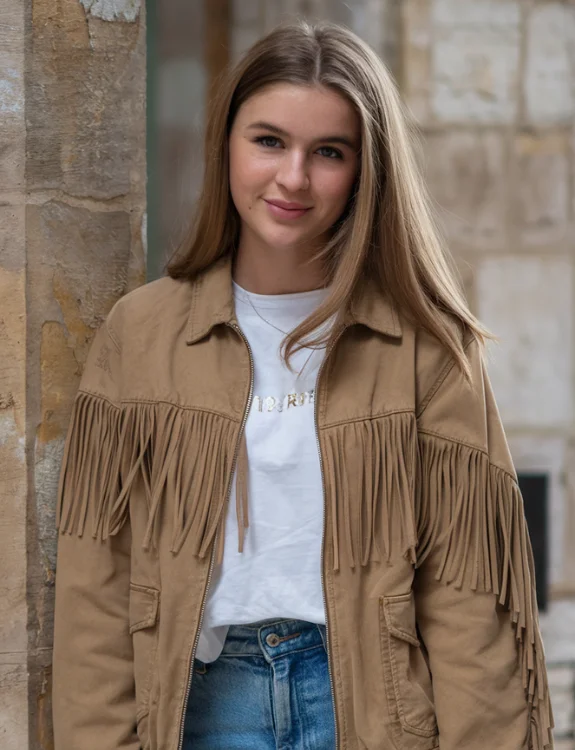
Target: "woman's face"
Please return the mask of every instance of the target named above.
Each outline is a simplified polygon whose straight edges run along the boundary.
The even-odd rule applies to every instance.
[[[239,108],[230,135],[230,185],[232,197],[241,219],[241,247],[254,243],[264,246],[307,253],[320,247],[329,237],[330,229],[344,211],[358,170],[361,136],[359,116],[347,99],[332,90],[321,87],[310,87],[282,83],[269,86],[253,95]]]

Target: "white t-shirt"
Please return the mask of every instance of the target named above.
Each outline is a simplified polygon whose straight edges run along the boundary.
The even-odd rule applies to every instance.
[[[321,578],[321,548],[323,528],[323,490],[314,415],[314,392],[319,367],[325,354],[325,349],[304,349],[292,357],[293,374],[281,359],[280,346],[285,336],[314,311],[327,296],[327,290],[269,296],[250,293],[234,283],[234,295],[238,322],[252,349],[254,364],[253,398],[245,427],[248,461],[248,504],[249,526],[246,530],[243,553],[239,553],[234,480],[226,519],[223,564],[214,567],[196,657],[205,662],[215,661],[221,653],[229,625],[250,623],[274,617],[301,619],[315,623],[325,623]],[[272,328],[262,317],[279,329]]]

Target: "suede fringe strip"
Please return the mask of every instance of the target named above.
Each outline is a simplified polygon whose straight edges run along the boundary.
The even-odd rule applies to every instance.
[[[147,504],[148,521],[143,546],[156,545],[160,528],[171,514],[171,550],[177,554],[189,536],[193,554],[205,558],[218,531],[222,546],[228,478],[232,469],[237,423],[209,412],[187,410],[167,403],[129,403],[120,409],[103,398],[80,392],[76,398],[63,460],[57,510],[57,525],[61,532],[81,535],[86,532],[103,540],[118,533],[128,517],[130,497],[135,484],[141,489]]]
[[[518,644],[523,682],[530,710],[530,735],[527,746],[531,750],[543,750],[551,745],[551,730],[553,723],[544,659],[544,650],[538,626],[533,557],[524,515],[523,502],[515,477],[491,463],[483,451],[431,435],[419,434],[420,472],[415,500],[418,520],[417,566],[424,564],[427,558],[433,557],[433,566],[437,566],[436,579],[459,588],[468,586],[473,590],[495,594],[500,604],[510,611]]]
[[[384,560],[388,563],[393,556],[402,555],[415,564],[416,537],[413,510],[413,468],[416,463],[416,425],[411,413],[399,413],[385,418],[358,421],[330,428],[325,432],[324,476],[332,526],[330,535],[333,549],[333,568],[337,571],[342,563],[353,567]]]

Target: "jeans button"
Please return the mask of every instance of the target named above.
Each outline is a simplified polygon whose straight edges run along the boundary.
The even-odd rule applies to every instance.
[[[269,634],[266,638],[266,643],[271,647],[275,647],[280,643],[280,639],[277,634]]]

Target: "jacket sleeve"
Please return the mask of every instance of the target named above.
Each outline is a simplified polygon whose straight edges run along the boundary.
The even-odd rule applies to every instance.
[[[56,750],[139,750],[140,746],[136,733],[136,715],[132,644],[128,624],[131,535],[126,513],[122,511],[117,447],[121,429],[118,388],[120,361],[120,347],[111,327],[105,323],[95,336],[75,402],[62,465],[57,513],[59,536],[57,564],[53,677],[53,715]]]
[[[471,370],[471,383],[466,381],[460,369],[452,363],[445,366],[419,407],[418,424],[419,446],[419,470],[416,485],[419,542],[414,586],[418,627],[429,659],[440,739],[440,750],[542,750],[553,747],[551,732],[553,724],[535,594],[533,561],[522,501],[503,429],[486,372],[481,347],[473,340],[466,349]]]

